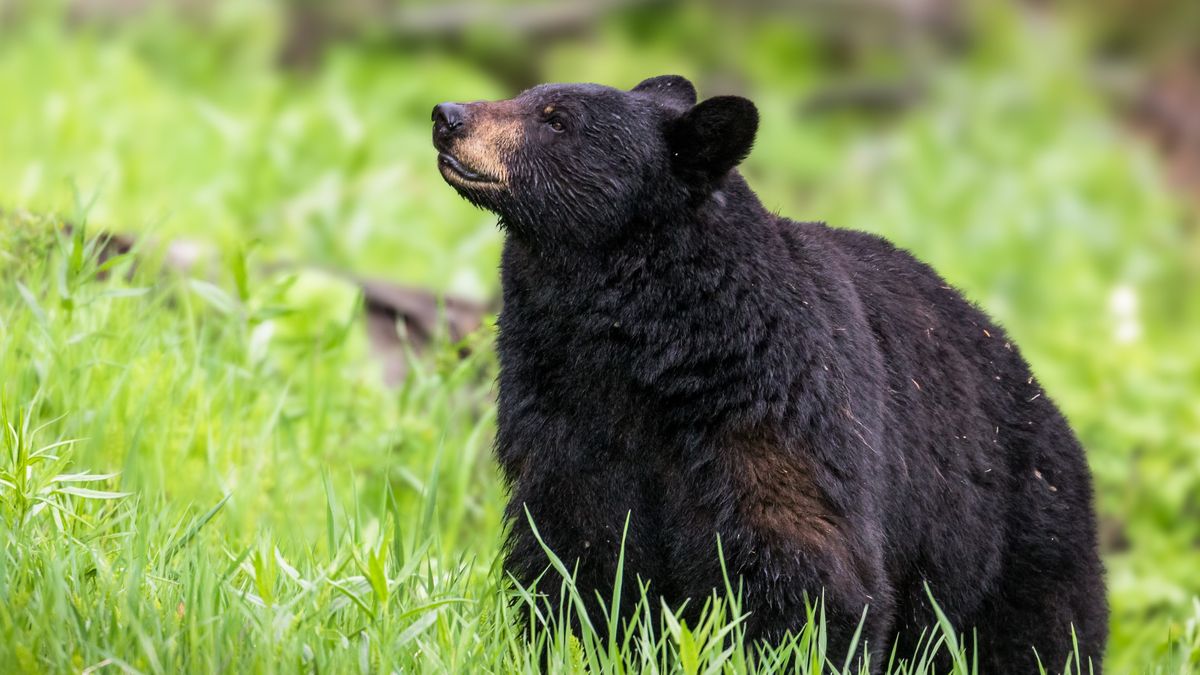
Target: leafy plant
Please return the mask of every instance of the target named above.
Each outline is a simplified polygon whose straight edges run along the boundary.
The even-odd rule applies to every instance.
[[[29,407],[21,408],[13,420],[6,404],[0,400],[0,424],[3,428],[4,465],[0,465],[0,512],[11,529],[20,531],[40,516],[51,520],[60,531],[70,531],[72,524],[85,521],[76,505],[79,500],[115,500],[127,497],[128,493],[97,489],[91,485],[110,481],[118,474],[64,473],[70,463],[69,449],[78,439],[63,439],[44,445],[37,444],[37,436],[62,418],[51,420],[33,428],[31,409],[36,406],[36,399]]]

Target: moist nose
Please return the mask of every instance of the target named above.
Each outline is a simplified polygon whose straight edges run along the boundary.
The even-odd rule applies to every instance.
[[[445,102],[433,107],[432,117],[435,141],[443,141],[449,139],[459,129],[464,125],[466,109],[463,105],[451,102]]]

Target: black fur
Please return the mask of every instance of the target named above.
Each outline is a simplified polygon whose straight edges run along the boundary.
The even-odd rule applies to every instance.
[[[520,146],[503,151],[510,178],[502,188],[481,189],[451,181],[467,198],[498,213],[508,233],[503,254],[497,457],[511,487],[508,571],[525,584],[543,574],[548,560],[528,528],[526,508],[549,546],[577,571],[586,598],[611,595],[624,522],[629,513],[624,608],[632,607],[641,577],[670,605],[694,613],[723,582],[717,555],[718,536],[730,571],[744,586],[750,638],[777,639],[803,626],[805,599],[825,598],[834,653],[844,648],[867,605],[866,641],[877,668],[897,639],[901,656],[911,655],[920,633],[934,623],[924,584],[958,628],[978,631],[981,673],[1035,673],[1034,649],[1050,670],[1060,669],[1071,651],[1071,625],[1099,673],[1107,616],[1088,468],[1076,437],[1002,330],[924,264],[879,237],[771,215],[733,168],[750,150],[758,117],[747,100],[725,96],[695,105],[695,90],[681,77],[649,79],[630,93],[593,85],[542,85],[505,104],[523,131]],[[557,582],[539,588],[555,598]]]

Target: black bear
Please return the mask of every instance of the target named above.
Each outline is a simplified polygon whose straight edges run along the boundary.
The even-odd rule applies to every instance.
[[[1063,668],[1077,638],[1081,657],[1099,672],[1106,637],[1107,611],[1088,469],[1080,444],[1005,332],[924,264],[877,236],[782,218],[767,211],[735,168],[751,150],[758,124],[757,108],[743,97],[721,96],[697,102],[694,86],[679,76],[660,76],[625,91],[593,84],[541,84],[506,102],[441,103],[432,114],[440,174],[466,199],[497,214],[504,232],[497,457],[511,491],[507,571],[527,585],[544,573],[549,562],[528,521],[576,574],[584,598],[611,597],[624,538],[624,609],[633,606],[641,579],[669,605],[692,613],[725,584],[718,544],[728,573],[741,585],[748,637],[775,641],[804,626],[806,602],[824,598],[831,646],[845,650],[866,609],[863,637],[875,668],[895,648],[905,657],[935,620],[925,586],[959,630],[976,632],[981,673],[1022,673]],[[541,584],[553,601],[557,585]]]

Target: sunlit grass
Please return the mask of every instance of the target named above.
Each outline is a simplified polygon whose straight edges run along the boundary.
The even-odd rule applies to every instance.
[[[629,624],[619,623],[621,588],[607,604],[579,594],[567,564],[549,552],[553,565],[539,583],[561,585],[562,606],[548,607],[536,591],[508,584],[498,565],[501,497],[486,450],[491,419],[489,384],[494,365],[485,351],[465,361],[433,358],[396,393],[381,389],[344,327],[318,322],[309,340],[266,345],[266,357],[251,357],[252,324],[286,315],[281,308],[255,316],[253,297],[272,288],[271,278],[249,278],[246,299],[216,288],[197,294],[194,283],[126,256],[106,264],[107,280],[97,280],[96,251],[77,224],[76,236],[60,235],[57,221],[8,215],[0,249],[24,261],[20,278],[5,274],[0,304],[3,444],[0,465],[0,658],[7,672],[500,672],[723,673],[770,672],[786,666],[800,673],[863,673],[871,662],[828,650],[819,602],[797,634],[778,646],[747,644],[735,581],[712,598],[694,626],[642,594]],[[933,673],[936,654],[953,653],[956,672],[973,673],[967,644],[945,623],[923,641],[918,655],[890,655],[888,673]],[[295,360],[287,371],[269,365],[277,349]],[[580,634],[565,630],[579,616]]]

